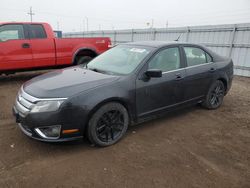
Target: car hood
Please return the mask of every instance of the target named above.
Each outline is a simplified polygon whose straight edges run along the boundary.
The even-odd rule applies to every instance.
[[[89,70],[79,66],[58,70],[44,74],[34,78],[29,81],[25,83],[23,87],[24,91],[33,96],[39,98],[56,98],[69,97],[74,95],[78,93],[87,91],[103,85],[109,84],[113,82],[119,78],[118,76],[109,75],[96,72]]]

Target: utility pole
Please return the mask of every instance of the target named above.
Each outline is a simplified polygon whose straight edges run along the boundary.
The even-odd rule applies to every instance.
[[[30,15],[30,19],[32,23],[33,20],[33,15],[35,15],[32,10],[32,7],[30,7],[30,11],[26,14]]]
[[[59,23],[57,20],[57,30],[59,31],[60,28]]]
[[[83,30],[82,30],[84,34],[85,28],[85,20],[83,18]]]
[[[166,22],[166,30],[168,27],[168,19]]]
[[[86,27],[87,33],[89,28],[88,18],[89,17],[85,17],[86,21],[87,29]]]

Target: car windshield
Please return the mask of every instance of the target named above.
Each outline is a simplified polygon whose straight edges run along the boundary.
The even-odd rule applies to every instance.
[[[120,45],[115,47],[100,55],[87,64],[87,68],[98,72],[108,73],[113,74],[126,75],[134,71],[136,68],[147,55],[150,51],[150,49],[143,47],[139,47],[124,45]]]

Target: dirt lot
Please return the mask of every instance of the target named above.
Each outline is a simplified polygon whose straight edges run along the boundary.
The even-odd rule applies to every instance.
[[[127,187],[217,187],[221,188],[238,187],[250,187],[250,78],[235,77],[231,92],[226,96],[223,106],[218,110],[210,111],[197,107],[191,108],[170,114],[163,118],[146,123],[130,128],[124,139],[116,145],[106,148],[98,148],[92,147],[85,141],[57,144],[51,144],[35,141],[28,138],[17,128],[11,113],[11,108],[18,90],[22,83],[39,73],[22,73],[12,76],[0,76],[0,187]]]

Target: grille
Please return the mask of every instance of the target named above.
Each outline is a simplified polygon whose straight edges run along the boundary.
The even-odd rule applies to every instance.
[[[28,94],[24,92],[22,88],[21,89],[18,94],[16,98],[15,106],[17,111],[18,111],[20,116],[24,117],[29,113],[31,109],[34,104],[34,102],[32,102],[32,98],[34,97],[28,95]]]

